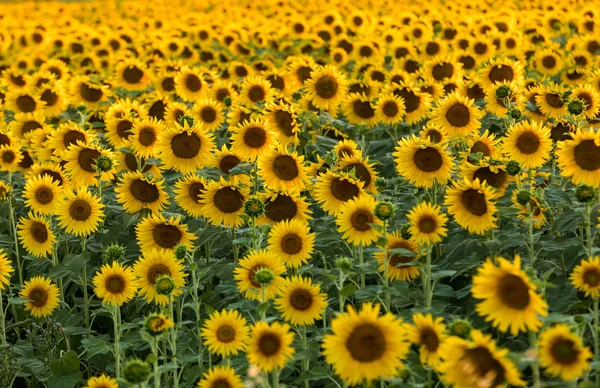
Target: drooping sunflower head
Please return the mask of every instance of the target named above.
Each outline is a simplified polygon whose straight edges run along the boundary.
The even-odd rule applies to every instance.
[[[223,310],[220,312],[214,312],[204,324],[202,331],[202,336],[206,344],[211,352],[226,357],[236,355],[246,348],[249,337],[249,329],[246,325],[247,321],[237,310]]]
[[[50,279],[48,279],[42,276],[37,276],[25,282],[19,294],[22,298],[28,299],[30,301],[24,302],[26,311],[30,311],[32,315],[38,318],[50,316],[59,304],[59,290],[57,286],[51,283]]]
[[[133,271],[129,266],[123,266],[114,260],[111,265],[107,264],[103,265],[98,273],[93,277],[94,291],[97,297],[102,299],[103,303],[107,304],[120,306],[129,301],[134,297],[137,292],[138,288],[137,280]]]
[[[585,346],[582,339],[577,335],[565,324],[558,324],[544,331],[540,337],[538,342],[540,363],[545,368],[547,373],[557,377],[564,381],[568,381],[575,380],[583,375],[590,367],[589,362],[593,355],[589,348]]]

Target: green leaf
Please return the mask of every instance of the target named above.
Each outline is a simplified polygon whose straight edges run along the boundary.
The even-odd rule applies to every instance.
[[[388,255],[392,256],[397,255],[405,257],[414,257],[418,254],[417,253],[407,249],[399,247],[400,248],[396,248],[388,250]]]
[[[458,271],[450,270],[445,270],[441,271],[437,271],[432,274],[432,279],[434,280],[438,280],[443,278],[450,277],[456,274],[457,272]]]
[[[311,368],[307,371],[301,374],[294,382],[299,383],[306,381],[310,381],[327,379],[329,372],[328,368],[324,367],[318,368]]]
[[[346,284],[340,291],[340,295],[341,295],[346,298],[352,295],[356,292],[356,286],[353,284]]]
[[[75,381],[78,381],[81,377],[81,373],[79,369],[79,359],[75,351],[70,351],[65,354],[59,359],[50,361],[50,369],[54,376],[70,376],[74,375],[79,377]]]

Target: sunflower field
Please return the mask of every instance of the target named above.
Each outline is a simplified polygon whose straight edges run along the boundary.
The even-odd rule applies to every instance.
[[[0,387],[97,388],[280,388],[389,388],[600,387],[600,2],[579,0],[493,0],[485,1],[331,0],[91,0],[0,3]]]

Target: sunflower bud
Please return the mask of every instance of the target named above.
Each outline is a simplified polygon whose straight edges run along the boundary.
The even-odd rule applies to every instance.
[[[400,233],[403,239],[408,240],[412,237],[412,233],[411,235],[410,230],[411,225],[409,223],[405,223],[400,229]]]
[[[264,211],[264,202],[258,197],[252,197],[247,200],[244,204],[244,211],[247,216],[255,218],[263,215]]]
[[[348,273],[352,268],[353,264],[351,259],[350,259],[346,257],[342,258],[338,258],[336,261],[336,267],[341,271],[344,273]]]
[[[96,163],[96,167],[98,171],[105,172],[110,171],[113,167],[113,162],[111,158],[107,156],[103,155],[102,155],[97,158]]]
[[[496,98],[503,99],[508,98],[511,94],[511,88],[506,85],[501,85],[496,89],[495,94]]]
[[[172,277],[166,274],[162,274],[156,278],[155,283],[155,288],[157,293],[161,295],[171,295],[174,290],[175,290],[176,286],[175,282]]]
[[[386,221],[390,219],[394,216],[394,206],[392,203],[388,202],[380,202],[376,204],[375,211],[374,210],[376,217],[383,221]]]
[[[582,203],[586,203],[592,201],[595,197],[595,191],[593,187],[586,185],[580,185],[576,187],[575,195],[578,201]]]
[[[526,206],[530,203],[531,199],[531,193],[525,190],[521,190],[517,193],[516,200],[520,205]]]
[[[225,106],[228,107],[232,105],[232,100],[230,96],[226,96],[223,101]]]
[[[518,162],[514,161],[509,161],[506,165],[506,171],[509,176],[514,176],[518,175],[521,171],[521,168]]]
[[[129,384],[134,385],[141,384],[147,381],[151,374],[151,370],[149,365],[144,361],[137,359],[133,359],[126,363],[123,369],[123,377]]]
[[[167,316],[163,314],[152,314],[147,317],[144,326],[145,331],[149,333],[152,336],[158,336],[166,332],[170,328],[174,327],[174,322]]]
[[[576,99],[575,99],[568,102],[567,109],[570,115],[576,116],[580,115],[585,109],[585,105],[583,101]]]
[[[123,259],[125,255],[126,249],[124,246],[117,244],[113,243],[104,249],[103,255],[106,262],[110,263],[114,261],[119,261]]]
[[[460,337],[466,339],[470,337],[470,332],[472,327],[469,321],[462,319],[456,319],[449,324],[449,330],[452,335]]]
[[[378,191],[383,192],[386,190],[387,186],[387,182],[385,178],[379,177],[378,177],[375,182],[375,185]]]
[[[514,109],[510,109],[509,114],[510,117],[516,120],[517,120],[521,119],[522,115],[522,111],[517,108],[512,108]]]
[[[179,123],[183,128],[187,124],[188,127],[192,127],[194,124],[194,118],[188,115],[184,115],[180,118]]]
[[[254,278],[259,284],[266,286],[270,285],[274,280],[275,279],[275,275],[273,271],[267,268],[262,268],[257,271],[256,272]]]
[[[182,244],[179,244],[175,249],[174,253],[175,253],[176,258],[180,260],[184,258],[185,257],[187,252],[187,248],[186,245]]]

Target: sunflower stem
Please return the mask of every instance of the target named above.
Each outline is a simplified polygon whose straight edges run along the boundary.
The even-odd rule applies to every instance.
[[[159,338],[155,337],[152,344],[152,349],[154,357],[153,361],[153,365],[154,377],[153,375],[154,383],[154,387],[156,388],[160,388],[161,386],[160,372],[158,368],[158,339]]]
[[[533,267],[534,264],[536,259],[534,242],[533,223],[533,209],[530,203],[527,204],[528,212],[528,233],[529,239],[528,248],[530,261],[530,265]]]
[[[585,221],[586,225],[587,243],[587,253],[590,258],[594,257],[593,256],[593,240],[591,228],[591,217],[592,207],[590,203],[591,202],[587,202],[585,206]]]
[[[1,344],[4,348],[7,344],[6,340],[5,321],[3,303],[2,289],[0,286],[0,332],[1,338],[0,336]]]
[[[594,355],[597,357],[600,353],[600,347],[599,334],[600,328],[599,305],[599,298],[595,297],[593,301],[593,326],[592,335],[594,344]],[[596,386],[600,387],[600,371],[597,370],[595,378]]]
[[[176,324],[171,332],[171,348],[173,368],[173,387],[178,388],[179,385],[177,357],[177,327]],[[169,294],[169,308],[170,314],[173,320],[175,320],[174,309],[173,296]]]
[[[364,249],[362,245],[359,245],[358,248],[359,264],[362,266],[364,263]],[[360,280],[361,288],[364,288],[366,283],[365,279],[365,275],[366,274],[362,273],[360,275]]]
[[[300,329],[301,345],[302,349],[308,350],[307,349],[307,332],[306,327],[304,324]],[[309,370],[309,358],[306,357],[302,358],[301,363],[302,372],[305,373]],[[304,381],[304,384],[303,384],[305,388],[309,388],[309,381]]]
[[[279,388],[279,369],[275,369],[273,372],[273,383],[272,387],[275,388]]]
[[[234,263],[237,263],[238,259],[238,255],[237,248],[234,242],[235,240],[235,226],[232,226],[231,232],[231,236],[232,246],[234,258]]]
[[[120,306],[116,303],[115,308],[113,315],[114,327],[114,336],[115,354],[115,358],[116,378],[119,379],[120,377],[120,324],[119,320],[120,316]]]
[[[387,251],[388,251],[387,246],[387,220],[383,220],[383,238],[384,270],[384,275],[385,297],[385,304],[386,312],[390,312],[391,300],[391,295],[389,289],[389,261]]]
[[[263,283],[261,283],[261,302],[260,317],[261,321],[266,321],[266,315],[267,309],[262,306],[263,305],[267,302],[266,293],[266,285]]]
[[[529,340],[531,349],[533,349],[534,353],[534,359],[532,363],[533,381],[533,388],[541,388],[540,371],[539,363],[537,359],[537,334],[533,331],[529,331]]]
[[[426,308],[430,308],[432,303],[433,289],[431,282],[431,265],[432,249],[430,245],[427,245],[425,269],[422,279],[423,283],[423,289],[426,307]]]
[[[198,362],[199,366],[202,371],[203,365],[203,349],[201,333],[201,329],[199,323],[201,318],[200,313],[201,304],[199,300],[198,292],[199,284],[197,277],[196,269],[195,268],[191,271],[192,273],[193,291],[192,295],[194,300],[195,307],[196,327],[196,333],[198,345],[198,355],[199,353]],[[193,264],[193,255],[187,255],[190,260],[191,264]]]
[[[345,275],[342,269],[340,269],[339,272],[339,287],[338,291],[339,295],[339,311],[340,313],[344,313],[345,303],[345,298],[342,292],[342,290],[344,287]]]
[[[19,281],[19,285],[22,286],[23,284],[23,270],[20,258],[18,239],[15,217],[13,205],[13,199],[12,190],[11,191],[9,197],[8,203],[10,223],[12,235],[15,245],[14,252],[17,264],[17,269]],[[9,185],[11,189],[12,189],[12,173],[9,172],[8,176],[9,180]]]

